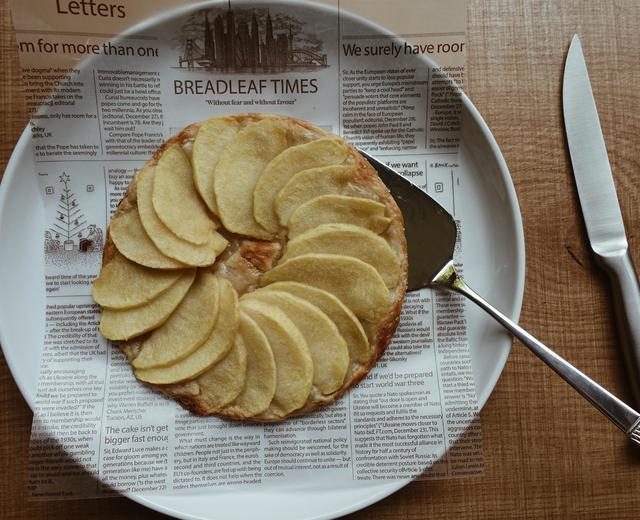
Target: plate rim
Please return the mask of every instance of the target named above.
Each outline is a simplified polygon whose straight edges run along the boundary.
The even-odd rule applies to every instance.
[[[513,272],[515,283],[512,287],[513,295],[513,303],[510,309],[503,309],[503,312],[517,322],[520,316],[523,301],[525,280],[525,252],[524,231],[521,212],[514,183],[503,155],[493,134],[483,117],[465,92],[461,92],[463,115],[465,110],[473,120],[496,161],[501,180],[507,196],[506,203],[515,233],[514,240],[514,259]],[[7,163],[0,187],[0,230],[2,226],[4,213],[11,186],[15,181],[23,154],[27,154],[32,141],[29,122],[27,123]],[[337,518],[360,510],[385,498],[412,482],[414,478],[398,480],[384,481],[378,486],[379,490],[362,500],[342,509],[307,517],[306,520],[315,520]],[[221,0],[205,0],[200,2],[167,10],[152,16],[136,24],[124,32],[119,37],[145,30],[196,10],[210,6],[225,3]],[[123,492],[122,495],[150,509],[185,520],[207,520],[215,517],[204,517],[180,511],[154,501],[159,495]],[[17,358],[11,354],[3,333],[2,316],[0,316],[0,345],[12,376],[22,395],[30,408],[34,410],[32,389],[27,387],[26,378],[17,377],[20,371]],[[482,410],[493,391],[503,371],[513,344],[512,339],[506,347],[501,349],[490,376],[485,380],[485,390],[481,395],[477,395],[478,411]],[[337,14],[339,10],[330,6],[309,1],[283,0],[275,0],[275,3],[300,6],[306,4],[313,8]],[[340,13],[362,21],[368,25],[390,34],[390,31],[362,17],[341,8]],[[429,63],[433,63],[430,59],[420,56]]]

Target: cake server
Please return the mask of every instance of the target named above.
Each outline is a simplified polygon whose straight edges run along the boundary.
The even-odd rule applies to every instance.
[[[573,366],[491,305],[469,287],[455,269],[453,255],[457,234],[457,226],[452,216],[436,201],[426,193],[386,165],[361,150],[361,154],[370,162],[395,199],[404,217],[408,251],[409,273],[408,290],[415,290],[425,287],[438,287],[458,292],[467,297],[490,315],[510,332],[608,418],[636,443],[640,445],[640,414]]]
[[[566,59],[563,83],[563,102],[564,122],[574,175],[589,242],[598,264],[608,275],[612,289],[615,315],[621,344],[636,406],[640,405],[640,287],[628,246],[625,230],[603,136],[579,37],[574,35]]]

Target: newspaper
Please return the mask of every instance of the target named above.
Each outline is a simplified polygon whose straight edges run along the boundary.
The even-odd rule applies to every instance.
[[[466,327],[465,305],[460,296],[425,290],[408,293],[394,341],[372,372],[343,398],[323,411],[275,424],[240,423],[197,417],[136,381],[121,351],[97,332],[101,312],[90,296],[92,282],[100,267],[106,227],[132,176],[162,141],[188,124],[213,115],[252,111],[280,113],[304,119],[341,135],[380,158],[432,194],[454,214],[458,180],[461,110],[458,86],[464,85],[466,1],[401,0],[390,10],[386,1],[212,3],[167,16],[157,14],[174,6],[172,2],[38,0],[29,2],[12,1],[12,11],[22,66],[26,100],[33,113],[31,127],[37,179],[47,218],[42,234],[45,263],[46,326],[31,441],[29,489],[34,499],[106,496],[116,491],[177,493],[186,490],[298,482],[441,478],[483,473],[482,439]],[[122,36],[135,23],[148,21]],[[463,257],[461,239],[456,254]]]

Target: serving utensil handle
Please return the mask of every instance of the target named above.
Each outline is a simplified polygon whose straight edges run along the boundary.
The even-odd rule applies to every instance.
[[[598,260],[608,276],[612,287],[615,317],[619,334],[619,340],[622,348],[635,405],[640,407],[640,286],[635,268],[627,247],[623,251],[610,255],[599,255]]]
[[[640,414],[583,373],[503,314],[487,302],[467,285],[454,269],[453,262],[449,262],[432,281],[435,286],[442,286],[462,294],[475,303],[494,318],[576,390],[604,415],[628,435],[631,439],[640,445]]]

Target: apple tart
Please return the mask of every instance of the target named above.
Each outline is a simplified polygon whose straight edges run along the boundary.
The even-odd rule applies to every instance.
[[[99,330],[108,339],[119,343],[137,379],[163,392],[197,414],[261,421],[275,421],[314,410],[335,400],[365,376],[387,346],[398,323],[407,283],[407,258],[402,216],[395,202],[369,163],[346,141],[306,122],[282,116],[250,113],[212,118],[189,126],[165,142],[134,177],[110,223],[101,271],[93,285],[93,298],[103,308]]]

